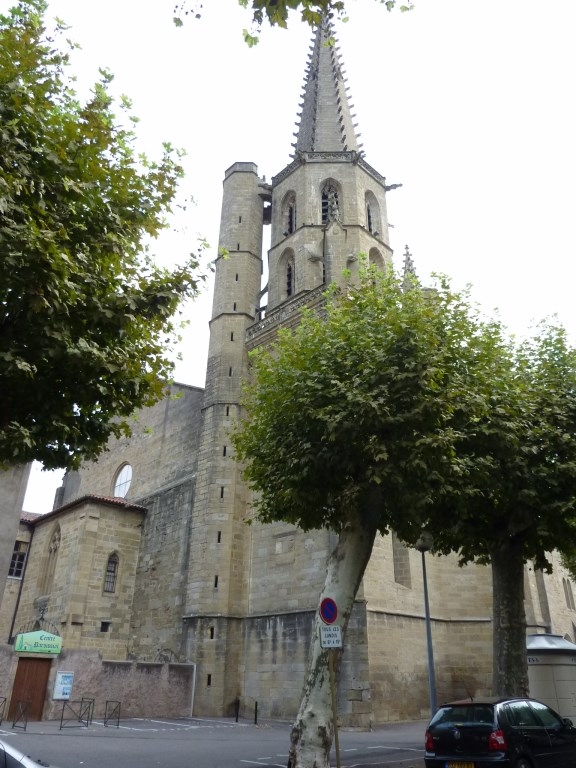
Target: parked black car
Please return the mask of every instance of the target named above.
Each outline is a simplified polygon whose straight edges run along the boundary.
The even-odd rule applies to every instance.
[[[442,705],[430,721],[425,738],[425,768],[576,768],[576,730],[570,720],[562,717],[542,702],[527,698],[484,698],[476,700],[459,701]]]

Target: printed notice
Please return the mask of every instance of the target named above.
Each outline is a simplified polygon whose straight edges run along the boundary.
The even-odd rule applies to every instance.
[[[71,696],[74,676],[74,672],[70,672],[58,671],[56,674],[56,679],[54,685],[53,696],[51,697],[55,700],[69,700]]]
[[[333,625],[329,626],[320,626],[320,639],[322,648],[341,648],[342,644],[341,627],[337,625]]]

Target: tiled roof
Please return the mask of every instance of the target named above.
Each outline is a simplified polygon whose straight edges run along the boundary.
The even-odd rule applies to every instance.
[[[22,511],[20,515],[20,521],[22,522],[29,523],[35,521],[37,518],[42,516],[41,514],[24,511]]]
[[[94,494],[88,494],[75,499],[43,515],[36,515],[27,522],[38,522],[38,518],[45,519],[59,514],[86,503],[91,503],[102,504],[128,510],[146,512],[146,507],[129,501],[123,498],[98,495]]]

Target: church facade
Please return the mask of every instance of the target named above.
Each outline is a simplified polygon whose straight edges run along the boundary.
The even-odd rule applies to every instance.
[[[296,323],[302,308],[318,306],[327,285],[358,269],[358,253],[383,270],[392,264],[386,208],[387,180],[367,163],[357,139],[338,48],[327,43],[333,32],[328,24],[316,30],[306,73],[293,161],[267,184],[253,163],[235,163],[225,173],[205,390],[174,384],[167,399],[136,415],[132,438],[114,441],[98,461],[66,475],[51,514],[23,522],[28,555],[12,605],[11,638],[23,628],[49,626],[62,638],[62,655],[51,660],[46,686],[43,716],[55,713],[51,684],[61,668],[75,673],[76,696],[107,697],[112,692],[130,689],[129,713],[167,715],[231,716],[238,705],[247,714],[257,705],[261,716],[290,720],[298,709],[315,613],[335,535],[327,531],[304,532],[285,524],[250,524],[250,498],[228,436],[240,412],[242,384],[248,374],[248,351],[272,342],[278,329]],[[377,539],[347,630],[338,687],[338,712],[342,726],[365,728],[376,722],[426,718],[429,713],[427,648],[424,609],[422,557],[426,559],[438,701],[490,692],[492,667],[491,575],[487,566],[458,567],[455,557],[436,558],[408,548],[393,534]],[[526,609],[530,632],[560,634],[573,640],[576,615],[569,582],[559,563],[550,577],[527,567],[525,577]],[[8,648],[0,654],[0,685],[11,690],[19,662]],[[262,254],[264,226],[272,227],[266,270]]]

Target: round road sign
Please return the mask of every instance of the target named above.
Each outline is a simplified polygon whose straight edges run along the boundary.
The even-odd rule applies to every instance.
[[[324,598],[321,602],[319,611],[322,621],[327,624],[332,624],[336,621],[338,614],[338,609],[336,604],[333,599],[328,597],[329,598]]]

